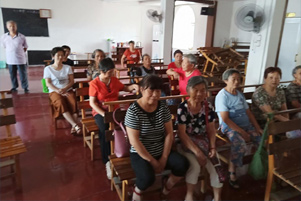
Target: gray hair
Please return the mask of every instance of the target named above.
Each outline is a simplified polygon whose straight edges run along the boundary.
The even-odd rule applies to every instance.
[[[223,74],[222,76],[222,80],[228,80],[228,78],[232,75],[236,73],[237,75],[238,73],[240,77],[241,76],[240,72],[236,69],[231,68],[231,69],[226,70]]]
[[[199,84],[204,84],[207,91],[208,87],[208,83],[206,79],[204,77],[200,76],[194,76],[192,77],[188,80],[188,82],[186,88],[186,92],[188,93],[190,89],[191,88],[192,88]]]
[[[14,24],[17,25],[17,23],[15,21],[11,20],[10,20],[6,22],[6,25],[10,24]]]
[[[301,65],[296,66],[293,70],[292,73],[293,77],[297,72],[300,68],[301,70]]]
[[[191,54],[186,54],[182,57],[189,59],[187,60],[192,64],[197,65],[197,60],[195,55]]]
[[[150,55],[148,54],[143,54],[142,59],[143,62],[144,57],[147,56],[150,58]]]

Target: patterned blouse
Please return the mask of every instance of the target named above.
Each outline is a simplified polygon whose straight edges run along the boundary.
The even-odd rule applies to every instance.
[[[281,105],[286,103],[285,94],[283,90],[279,88],[276,89],[276,94],[274,97],[270,96],[262,86],[256,89],[257,90],[253,93],[252,100],[252,107],[251,109],[255,117],[261,128],[263,128],[266,122],[267,118],[264,114],[264,112],[259,108],[265,105],[270,105],[272,110],[275,111],[280,111],[281,109]]]
[[[292,101],[296,101],[297,100],[300,104],[301,102],[301,85],[296,84],[292,82],[292,83],[289,84],[286,90],[286,95],[288,108],[293,108],[292,104],[291,106]]]
[[[198,114],[193,114],[189,111],[188,106],[187,100],[186,100],[180,104],[177,111],[177,124],[186,124],[186,132],[190,137],[198,135],[202,135],[207,137],[206,129],[205,110],[205,105],[203,105],[203,107],[199,112]],[[208,104],[209,109],[208,112],[208,122],[213,122],[216,118],[213,106],[209,103]]]
[[[89,65],[86,70],[87,70],[87,76],[91,76],[92,78],[93,81],[96,77],[98,77],[100,73],[100,71],[98,67],[96,67],[95,63],[93,63]]]

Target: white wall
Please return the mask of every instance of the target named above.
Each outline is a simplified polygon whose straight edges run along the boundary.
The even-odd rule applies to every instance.
[[[296,13],[296,16],[294,17],[299,17],[300,19],[301,15],[301,0],[288,0],[287,13],[292,12]]]
[[[48,19],[49,37],[27,37],[27,41],[29,46],[29,50],[49,50],[56,46],[68,45],[72,48],[72,52],[78,53],[82,58],[87,56],[84,53],[92,51],[98,47],[108,52],[108,46],[106,41],[108,38],[113,39],[117,42],[125,42],[131,40],[140,41],[143,48],[143,52],[151,54],[152,30],[153,23],[145,15],[147,9],[152,8],[158,9],[159,8],[145,4],[140,4],[136,2],[114,2],[95,0],[25,0],[1,0],[1,7],[13,8],[36,9],[44,8],[51,9],[52,14],[52,18]],[[0,19],[0,35],[4,33],[2,21]],[[5,60],[3,47],[1,50],[0,60]]]

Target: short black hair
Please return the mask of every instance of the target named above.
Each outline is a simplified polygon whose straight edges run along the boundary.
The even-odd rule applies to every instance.
[[[115,68],[115,65],[112,59],[110,58],[106,58],[104,59],[99,63],[99,67],[100,71],[103,71],[105,73],[110,70]]]
[[[129,42],[130,45],[131,43],[134,44],[136,43],[132,40],[130,41]]]
[[[71,48],[69,46],[65,45],[63,45],[62,48],[65,49],[69,49],[70,52]]]
[[[156,75],[153,75],[151,74],[146,76],[140,81],[139,86],[142,87],[144,89],[148,89],[148,88],[152,90],[157,89],[158,89],[162,90],[163,86],[163,82],[162,78],[161,78]]]
[[[143,62],[144,57],[148,56],[150,59],[150,55],[148,54],[143,54],[142,59]]]
[[[57,52],[62,51],[65,55],[65,52],[63,48],[61,47],[54,47],[51,51],[51,56],[54,57]]]
[[[177,49],[174,53],[174,58],[176,54],[181,53],[179,54],[183,55],[183,52],[182,51],[178,49],[178,51]]]
[[[280,79],[282,77],[282,73],[280,68],[278,67],[267,67],[269,68],[265,69],[264,74],[264,79],[266,79],[269,73],[273,73],[276,72],[280,75]]]

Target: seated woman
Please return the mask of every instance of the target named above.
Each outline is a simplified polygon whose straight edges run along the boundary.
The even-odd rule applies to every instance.
[[[71,134],[78,134],[81,132],[81,128],[77,124],[77,117],[76,98],[72,88],[74,81],[73,73],[71,67],[62,63],[64,58],[65,53],[63,48],[59,47],[56,47],[51,50],[51,55],[54,60],[54,64],[45,67],[44,71],[44,75],[43,77],[49,90],[49,95],[52,105],[54,109],[54,114],[52,115],[56,118],[62,114],[65,119],[72,125]]]
[[[151,74],[155,74],[156,72],[155,73],[155,68],[151,66],[151,59],[149,55],[148,54],[144,54],[142,57],[143,65],[144,66],[142,66],[138,68],[137,67],[136,74],[138,76],[145,76]]]
[[[228,138],[231,142],[231,150],[230,161],[228,169],[230,177],[229,182],[232,188],[239,188],[239,185],[236,179],[235,172],[236,167],[239,167],[243,165],[243,158],[246,151],[247,151],[246,142],[251,140],[257,147],[261,139],[260,134],[262,131],[256,120],[254,116],[251,112],[243,94],[237,89],[240,85],[241,77],[240,73],[235,69],[228,69],[223,73],[222,78],[226,85],[217,95],[215,101],[217,114],[218,114],[220,126],[222,133],[226,134]]]
[[[252,111],[255,117],[261,128],[263,128],[267,120],[267,116],[265,114],[276,111],[287,110],[285,94],[283,90],[278,87],[281,77],[282,73],[280,68],[276,67],[268,67],[264,73],[264,82],[263,86],[258,87],[253,94],[252,99]],[[275,114],[274,118],[280,121],[288,121],[289,117],[287,113],[286,114],[276,115]]]
[[[174,53],[174,57],[175,61],[170,63],[168,66],[168,69],[174,69],[181,68],[182,66],[183,56],[183,52],[180,50],[176,50]]]
[[[118,100],[119,91],[125,91],[130,92],[134,90],[139,90],[138,85],[134,84],[135,85],[126,86],[120,82],[117,78],[113,76],[114,74],[114,70],[115,66],[113,61],[109,58],[104,58],[99,64],[100,75],[98,77],[91,81],[89,87],[90,105],[92,108],[92,114],[94,118],[99,129],[99,139],[101,147],[101,153],[103,162],[106,166],[107,175],[108,179],[111,179],[111,172],[110,165],[108,157],[110,154],[110,142],[107,142],[105,138],[105,131],[109,125],[104,123],[104,117],[106,109],[102,104],[102,102]]]
[[[62,47],[65,53],[64,56],[63,61],[62,63],[70,66],[74,66],[74,61],[68,58],[69,54],[70,56],[71,48],[69,46],[65,45],[62,46]],[[52,60],[50,64],[53,64],[54,62],[54,60]]]
[[[192,201],[194,189],[198,181],[198,177],[200,173],[200,167],[205,166],[210,175],[211,186],[213,187],[214,197],[214,201],[221,201],[221,191],[223,184],[220,183],[218,175],[211,161],[207,159],[214,157],[216,153],[215,136],[215,127],[214,123],[215,117],[215,113],[212,106],[206,102],[207,92],[207,88],[208,88],[206,80],[200,76],[196,76],[189,79],[187,86],[187,92],[190,96],[188,100],[186,100],[180,104],[177,113],[178,133],[181,140],[182,147],[178,148],[179,152],[189,160],[190,166],[186,174],[187,193],[185,199],[187,201]]]
[[[173,141],[173,131],[170,111],[164,101],[159,101],[161,90],[163,83],[162,79],[154,75],[146,75],[140,83],[140,91],[143,96],[130,106],[126,113],[125,122],[126,128],[131,146],[130,153],[131,163],[136,176],[136,184],[133,195],[133,200],[141,200],[141,192],[144,191],[152,185],[155,181],[155,173],[160,173],[165,169],[171,169],[171,173],[168,179],[163,179],[163,190],[160,194],[164,197],[169,193],[171,189],[185,174],[188,168],[189,164],[185,157],[171,150],[171,148]]]
[[[195,67],[197,63],[197,59],[196,59],[195,55],[191,54],[186,54],[188,55],[184,55],[184,58],[182,64],[182,68],[173,68],[169,69],[166,71],[167,75],[172,76],[176,79],[179,80],[179,86],[180,94],[182,95],[187,95],[186,88],[188,81],[191,77],[201,75],[200,71],[197,69]]]
[[[92,58],[94,59],[94,62],[88,66],[86,70],[87,70],[87,78],[90,80],[92,80],[99,76],[100,72],[99,65],[100,61],[102,61],[106,56],[102,49],[97,49],[95,50],[94,50],[92,54]]]
[[[141,58],[141,54],[139,50],[137,49],[135,49],[135,42],[133,41],[129,41],[129,49],[125,50],[125,52],[124,52],[122,57],[121,58],[121,67],[124,67],[124,61],[126,58],[126,62],[130,64],[134,64],[139,63],[139,62]]]
[[[286,90],[286,95],[287,105],[289,109],[297,108],[301,108],[301,65],[299,65],[294,68],[292,73],[295,80],[289,84]],[[299,112],[293,117],[297,118],[301,118],[301,112]]]

